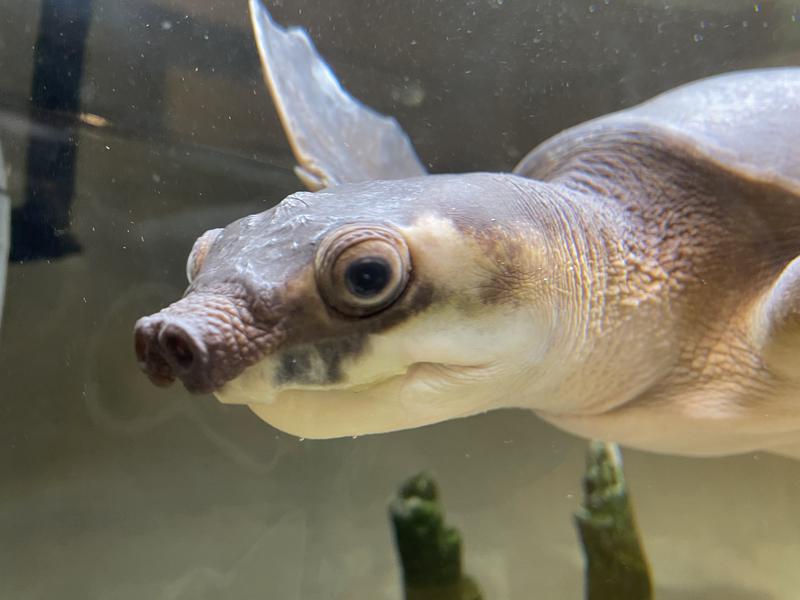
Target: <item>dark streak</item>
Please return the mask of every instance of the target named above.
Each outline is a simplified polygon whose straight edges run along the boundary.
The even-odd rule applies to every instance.
[[[297,348],[296,347],[287,350],[281,354],[280,363],[275,375],[275,382],[279,385],[291,381],[296,381],[304,383],[310,383],[309,378],[309,373],[311,366],[310,351],[306,348]]]
[[[77,153],[76,129],[71,129],[71,134],[65,139],[33,138],[29,144],[27,156],[27,178],[24,204],[12,212],[12,244],[10,255],[12,261],[59,257],[80,251],[80,246],[70,233],[71,214]],[[80,88],[87,34],[91,20],[91,0],[45,0],[42,4],[31,93],[31,112],[34,121],[46,121],[50,118],[70,121],[73,128],[77,123],[76,116],[80,109]]]
[[[327,379],[326,383],[333,383],[341,381],[343,377],[341,370],[341,365],[343,358],[356,356],[360,354],[364,347],[364,340],[363,336],[355,336],[334,340],[327,340],[321,343],[316,346],[320,356],[326,365],[326,373]]]
[[[365,338],[362,334],[340,338],[325,340],[315,344],[296,346],[289,348],[282,353],[274,377],[275,384],[279,386],[290,382],[304,384],[328,385],[343,381],[342,363],[345,358],[354,357],[362,353],[365,347]],[[324,367],[324,374],[315,371],[315,357]]]

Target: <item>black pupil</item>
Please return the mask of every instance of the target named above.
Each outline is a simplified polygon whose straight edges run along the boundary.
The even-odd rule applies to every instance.
[[[356,260],[347,267],[345,274],[346,283],[350,292],[357,296],[364,298],[368,298],[373,297],[382,292],[389,282],[391,271],[389,264],[383,259],[378,257],[367,257]]]

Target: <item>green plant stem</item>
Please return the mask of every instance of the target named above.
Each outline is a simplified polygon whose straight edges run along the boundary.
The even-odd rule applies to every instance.
[[[599,442],[591,442],[587,455],[587,464],[584,480],[584,504],[575,515],[586,561],[586,599],[591,600],[651,600],[652,588],[647,560],[638,536],[635,520],[622,469],[622,461],[618,447],[614,444]]]
[[[446,526],[436,484],[430,475],[423,473],[411,478],[401,487],[397,496],[390,505],[390,516],[393,527],[396,546],[401,560],[406,600],[482,600],[482,595],[476,583],[462,573],[462,541],[457,529]]]

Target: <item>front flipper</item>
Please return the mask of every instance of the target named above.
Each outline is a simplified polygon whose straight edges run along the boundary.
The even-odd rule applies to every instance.
[[[313,191],[332,185],[382,179],[398,179],[419,176],[426,173],[407,136],[394,118],[383,116],[360,103],[344,90],[329,67],[319,55],[305,31],[298,28],[285,29],[277,25],[259,0],[250,0],[251,17],[266,81],[298,163],[296,174]]]
[[[800,380],[800,257],[793,260],[783,271],[762,302],[755,325],[765,364],[773,371],[787,378]]]

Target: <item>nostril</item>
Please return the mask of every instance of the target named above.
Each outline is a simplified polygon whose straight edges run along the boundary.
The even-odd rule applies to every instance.
[[[149,344],[149,337],[145,328],[137,326],[135,333],[135,351],[138,362],[141,368],[145,368],[147,363],[147,359]]]
[[[174,324],[165,325],[159,335],[159,342],[166,360],[178,370],[184,372],[190,371],[202,360],[204,353],[202,345],[194,336],[181,326]]]
[[[166,352],[173,358],[177,366],[184,370],[189,370],[194,362],[194,354],[190,345],[184,337],[179,332],[170,331],[163,334],[162,339],[162,343]]]
[[[175,379],[173,369],[166,361],[158,343],[158,336],[163,323],[159,320],[147,317],[139,320],[135,325],[134,334],[135,352],[139,368],[146,373],[152,382],[159,386],[169,386]]]

